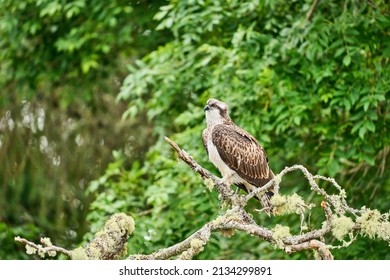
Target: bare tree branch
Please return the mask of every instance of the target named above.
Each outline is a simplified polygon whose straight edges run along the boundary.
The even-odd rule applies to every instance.
[[[317,251],[318,254],[321,260],[333,260],[333,256],[330,251],[324,243],[320,241],[313,239],[313,240],[295,245],[290,245],[285,247],[285,252],[288,254],[299,251],[312,249],[313,250]]]

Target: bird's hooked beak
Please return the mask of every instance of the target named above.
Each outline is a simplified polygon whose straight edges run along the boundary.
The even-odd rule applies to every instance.
[[[207,104],[204,108],[204,111],[208,111],[210,108],[209,104],[208,106]]]

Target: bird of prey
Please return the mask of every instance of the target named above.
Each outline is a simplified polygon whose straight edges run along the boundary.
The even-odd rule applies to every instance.
[[[221,182],[230,185],[234,184],[245,191],[249,193],[255,189],[261,187],[274,178],[274,175],[268,164],[268,159],[264,150],[253,136],[249,133],[235,124],[228,115],[228,105],[216,99],[209,99],[204,109],[206,117],[207,128],[203,132],[202,137],[203,143],[208,153],[209,159],[220,172],[222,176]],[[271,211],[272,207],[270,200],[273,194],[272,188],[266,192],[258,194],[256,197],[262,205],[264,210],[268,215]]]

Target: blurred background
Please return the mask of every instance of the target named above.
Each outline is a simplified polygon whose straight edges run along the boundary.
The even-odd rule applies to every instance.
[[[390,77],[390,7],[386,1],[347,1],[199,0],[177,1],[19,0],[0,0],[0,259],[30,259],[23,247],[13,241],[14,236],[21,236],[36,242],[43,236],[51,237],[54,244],[70,249],[89,241],[112,213],[125,212],[136,218],[136,230],[129,240],[128,253],[149,253],[180,241],[222,212],[215,192],[210,192],[200,178],[176,158],[174,152],[163,140],[163,136],[169,136],[206,168],[218,173],[208,160],[201,141],[201,133],[205,126],[203,107],[208,98],[218,98],[229,104],[232,120],[254,135],[265,148],[275,173],[292,164],[303,164],[313,173],[334,177],[346,191],[348,203],[356,209],[364,206],[386,212],[390,209],[389,153],[390,149],[389,117]],[[313,259],[311,251],[288,256],[268,243],[237,232],[231,239],[215,233],[198,259]],[[332,251],[336,259],[390,259],[388,242],[360,237],[349,247]],[[312,194],[303,176],[297,172],[287,175],[281,185],[283,195],[296,192],[318,206],[322,199]],[[299,233],[299,217],[295,215],[269,218],[253,212],[254,218],[263,225],[272,227],[277,223],[290,226],[292,233]],[[320,227],[324,217],[320,210],[310,216],[310,227]],[[343,245],[331,236],[327,236],[327,243]],[[255,201],[246,206],[250,212],[258,206]],[[328,193],[336,192],[329,185],[323,184]]]

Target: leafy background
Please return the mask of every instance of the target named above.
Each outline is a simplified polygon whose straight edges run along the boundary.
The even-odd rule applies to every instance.
[[[56,244],[71,248],[89,240],[111,214],[121,212],[130,213],[136,220],[136,231],[129,241],[128,253],[148,253],[179,242],[223,211],[215,192],[210,192],[200,178],[178,159],[162,137],[168,135],[205,167],[219,174],[209,162],[201,141],[201,133],[205,126],[203,108],[208,98],[218,98],[228,103],[233,120],[254,135],[267,151],[271,168],[277,173],[286,166],[298,163],[306,166],[311,172],[333,177],[346,190],[349,202],[355,209],[364,206],[386,212],[390,209],[389,146],[390,36],[389,5],[384,1],[233,1],[108,1],[5,1],[0,1],[0,72],[1,96],[0,157],[4,165],[0,172],[1,194],[0,237],[0,258],[28,258],[20,247],[13,243],[12,237],[19,234],[34,240],[39,234],[51,236]],[[288,256],[264,242],[237,232],[231,239],[216,233],[198,259],[312,259],[311,252],[298,253]],[[360,237],[351,246],[333,251],[336,259],[390,259],[387,242]],[[297,192],[316,204],[321,201],[312,195],[302,176],[298,173],[286,176],[280,192],[287,194]],[[259,223],[271,227],[278,223],[292,227],[293,234],[299,232],[299,219],[295,216],[267,218],[252,211],[258,204],[252,202],[247,206]],[[323,219],[319,212],[311,215],[311,225],[319,227]],[[342,244],[328,235],[327,240],[336,245]],[[38,124],[43,111],[45,122],[43,127]]]

